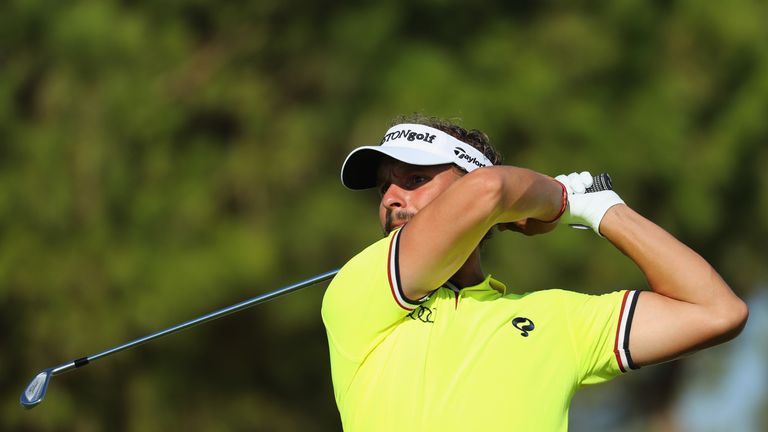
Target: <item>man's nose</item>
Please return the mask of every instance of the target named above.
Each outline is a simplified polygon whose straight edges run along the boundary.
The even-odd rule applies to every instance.
[[[393,183],[387,188],[382,197],[382,205],[387,208],[400,208],[404,207],[406,202],[405,195],[407,191],[396,184]]]

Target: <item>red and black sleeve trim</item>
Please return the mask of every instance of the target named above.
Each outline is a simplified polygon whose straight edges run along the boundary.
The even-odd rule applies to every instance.
[[[631,369],[639,369],[639,366],[635,365],[632,360],[629,349],[629,340],[631,329],[632,320],[636,305],[640,292],[636,290],[625,292],[622,300],[620,314],[615,338],[614,351],[618,364],[619,368],[622,372],[626,372]]]
[[[399,238],[403,229],[399,229],[393,234],[390,244],[388,258],[388,279],[391,292],[397,304],[402,308],[408,311],[412,310],[429,299],[430,294],[416,301],[411,300],[407,298],[402,290],[399,269]]]

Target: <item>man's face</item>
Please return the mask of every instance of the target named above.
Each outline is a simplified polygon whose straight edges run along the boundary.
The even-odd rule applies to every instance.
[[[387,234],[395,228],[403,225],[462,176],[462,172],[449,164],[430,166],[415,166],[391,159],[382,162],[378,170],[379,189],[381,196],[379,215],[381,226]]]

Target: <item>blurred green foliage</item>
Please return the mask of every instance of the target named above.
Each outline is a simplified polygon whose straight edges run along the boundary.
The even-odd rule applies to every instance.
[[[393,116],[415,112],[459,118],[464,126],[485,130],[505,155],[506,162],[553,174],[576,170],[609,171],[626,201],[701,252],[743,296],[766,276],[768,221],[768,7],[760,1],[734,0],[726,6],[692,1],[538,2],[479,1],[460,5],[443,0],[347,2],[81,0],[77,1],[9,0],[0,5],[0,365],[0,430],[339,430],[319,309],[322,286],[116,356],[78,372],[54,378],[44,406],[25,413],[17,403],[21,390],[39,369],[95,352],[340,265],[379,236],[375,194],[348,192],[337,181],[341,162],[352,147],[377,142]],[[488,247],[486,269],[519,291],[558,287],[594,292],[645,286],[641,275],[621,254],[589,233],[560,228],[552,235],[532,239],[498,234]]]

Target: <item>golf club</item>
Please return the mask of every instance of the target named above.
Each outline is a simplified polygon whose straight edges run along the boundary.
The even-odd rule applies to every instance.
[[[586,188],[586,193],[601,192],[599,191],[612,190],[613,188],[612,179],[608,173],[601,173],[593,177],[593,183],[591,187]],[[568,224],[571,228],[583,230],[587,230],[591,229],[590,227],[585,225],[579,224]]]
[[[333,277],[340,270],[336,269],[318,275],[308,279],[244,301],[168,328],[86,357],[79,358],[63,364],[45,369],[36,375],[24,390],[20,397],[20,403],[24,408],[29,409],[34,407],[41,403],[46,393],[51,377],[86,365],[91,362],[110,355],[139,345],[150,341],[224,316],[270,300],[327,280]]]

